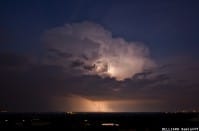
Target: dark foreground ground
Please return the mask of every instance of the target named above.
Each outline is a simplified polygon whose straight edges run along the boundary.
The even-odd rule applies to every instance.
[[[4,113],[0,113],[0,130],[8,128],[18,128],[41,129],[55,129],[59,128],[59,130],[81,130],[88,131],[86,130],[93,131],[100,130],[105,131],[103,130],[130,131],[199,131],[199,113],[75,113],[71,112],[65,113],[10,113],[6,112]]]

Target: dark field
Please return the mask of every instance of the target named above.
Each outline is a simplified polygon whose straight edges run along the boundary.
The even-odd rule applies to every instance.
[[[59,128],[65,130],[67,129],[72,130],[101,130],[136,131],[199,131],[199,113],[76,113],[72,112],[64,113],[14,113],[2,112],[0,115],[0,129],[7,128],[22,128],[41,129],[50,128],[55,129]]]

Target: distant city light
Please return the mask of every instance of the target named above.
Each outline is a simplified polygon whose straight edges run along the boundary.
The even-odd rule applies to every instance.
[[[8,122],[7,118],[5,121],[6,122]]]
[[[100,125],[105,126],[119,126],[119,124],[115,123],[103,123]]]

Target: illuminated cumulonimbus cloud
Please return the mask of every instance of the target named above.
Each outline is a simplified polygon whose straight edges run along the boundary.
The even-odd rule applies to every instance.
[[[83,22],[81,23],[66,24],[63,26],[54,28],[45,32],[43,39],[45,43],[47,50],[45,61],[49,64],[53,64],[57,65],[62,66],[67,70],[71,71],[71,67],[77,71],[83,74],[98,75],[104,77],[112,77],[118,80],[123,80],[127,78],[131,78],[134,74],[138,73],[155,65],[153,61],[149,57],[149,50],[145,46],[138,43],[132,42],[128,42],[122,38],[114,38],[110,32],[102,27],[101,25],[90,22]],[[73,73],[76,71],[72,71]]]

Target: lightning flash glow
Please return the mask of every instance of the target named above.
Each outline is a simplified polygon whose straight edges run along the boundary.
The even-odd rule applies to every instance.
[[[62,66],[67,69],[72,67],[73,69],[78,70],[83,74],[98,75],[103,77],[107,77],[107,76],[115,78],[117,80],[123,80],[127,78],[131,78],[134,74],[138,73],[155,65],[153,61],[149,57],[149,51],[144,45],[133,42],[128,42],[122,38],[113,38],[111,32],[107,31],[100,25],[94,23],[88,22],[81,23],[67,24],[62,27],[58,27],[45,32],[44,36],[44,40],[46,44],[48,56],[50,55],[56,57],[56,59],[51,57],[47,57],[45,58],[48,63],[57,65]]]

